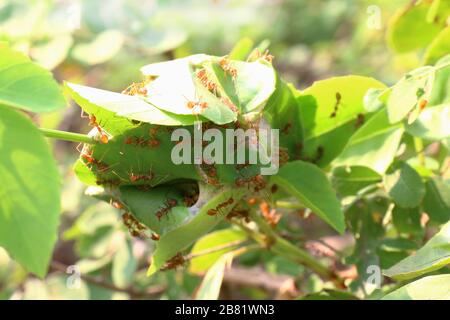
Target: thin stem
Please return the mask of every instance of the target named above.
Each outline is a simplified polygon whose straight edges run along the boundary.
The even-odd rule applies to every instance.
[[[343,281],[338,276],[317,260],[305,250],[301,249],[279,236],[274,231],[258,213],[252,210],[250,213],[252,220],[257,224],[259,229],[262,233],[256,231],[249,228],[241,223],[235,223],[257,242],[283,257],[290,260],[306,266],[308,267],[322,277],[333,281],[337,287],[342,288],[344,287]]]
[[[299,203],[292,202],[288,201],[276,201],[276,206],[277,208],[294,209],[304,209],[304,206]]]
[[[39,129],[43,134],[45,136],[49,138],[53,138],[66,141],[77,142],[82,143],[95,144],[98,142],[97,141],[90,137],[86,135],[82,134],[63,131],[52,129],[43,128],[39,128]]]
[[[102,279],[97,277],[93,277],[88,275],[80,274],[80,278],[87,282],[92,284],[109,290],[126,293],[135,298],[154,298],[160,295],[165,292],[166,288],[165,286],[155,286],[150,288],[145,291],[141,291],[131,287],[126,288],[118,287],[113,284]],[[64,264],[57,261],[51,261],[51,268],[56,271],[66,273],[68,266]]]
[[[425,166],[425,157],[423,140],[421,138],[415,137],[414,138],[414,146],[418,156],[419,162],[422,166]]]

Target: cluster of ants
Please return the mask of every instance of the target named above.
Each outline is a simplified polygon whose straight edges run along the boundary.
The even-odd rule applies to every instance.
[[[153,76],[145,76],[144,81],[136,83],[133,83],[121,92],[122,94],[131,95],[139,95],[146,96],[148,92],[146,85],[148,84],[155,79]]]
[[[157,138],[158,127],[153,127],[149,129],[149,131],[150,139],[146,139],[142,137],[127,137],[123,142],[127,145],[132,145],[142,147],[147,147],[154,148],[159,146],[160,142]]]
[[[265,180],[262,176],[262,175],[259,174],[248,178],[245,178],[239,177],[235,179],[235,184],[237,187],[241,187],[247,184],[249,187],[251,183],[252,184],[253,184],[255,192],[259,192],[265,188],[267,184]]]
[[[129,231],[130,235],[134,237],[142,237],[142,238],[146,237],[145,231],[147,230],[147,227],[137,220],[132,214],[128,212],[124,212],[122,215],[122,221]],[[125,209],[125,207],[121,202],[117,201],[112,201],[111,199],[111,205],[115,208],[121,210]],[[156,241],[160,239],[159,235],[153,232],[150,236],[152,240]]]

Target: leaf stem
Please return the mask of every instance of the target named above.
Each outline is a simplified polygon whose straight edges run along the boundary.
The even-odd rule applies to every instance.
[[[242,229],[251,237],[256,241],[270,250],[287,259],[306,266],[315,272],[323,278],[333,281],[338,288],[343,288],[344,286],[343,280],[312,256],[306,251],[294,245],[276,234],[276,233],[256,211],[251,210],[250,215],[253,221],[257,224],[259,229],[262,233],[253,230],[242,224],[238,223],[236,224]]]
[[[422,166],[425,166],[425,160],[426,162],[424,151],[424,146],[422,138],[414,137],[414,146],[418,156],[419,162]]]
[[[82,143],[95,144],[97,143],[97,141],[87,135],[82,134],[63,131],[52,129],[43,128],[39,128],[39,129],[43,135],[49,138],[53,138],[61,140],[69,141]]]

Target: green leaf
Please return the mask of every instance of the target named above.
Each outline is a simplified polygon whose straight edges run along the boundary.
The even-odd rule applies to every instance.
[[[395,166],[392,173],[386,175],[383,180],[385,189],[396,204],[404,208],[413,208],[418,206],[421,202],[425,193],[425,187],[419,174],[415,170],[405,163],[402,162]]]
[[[344,217],[334,191],[330,183],[324,173],[314,165],[301,161],[287,162],[287,164],[280,168],[278,174],[272,177],[273,182],[283,188],[301,201],[306,206],[321,218],[342,234],[345,229]]]
[[[119,52],[123,45],[125,40],[125,35],[121,32],[117,30],[107,30],[98,34],[92,42],[88,43],[82,43],[78,44],[73,48],[72,52],[72,56],[76,59],[81,62],[89,65],[93,65],[102,63],[106,62],[115,56]]]
[[[196,294],[196,300],[214,300],[218,299],[226,267],[231,265],[234,256],[234,252],[229,252],[222,255],[212,266],[207,272],[204,277],[200,286]]]
[[[437,62],[441,58],[446,55],[450,53],[450,25],[448,27],[442,30],[434,39],[427,49],[424,59],[424,64],[433,64]]]
[[[431,42],[440,31],[441,27],[434,23],[428,23],[426,19],[430,5],[429,3],[423,1],[416,5],[412,5],[398,11],[389,22],[387,33],[387,39],[390,46],[398,53],[403,53],[425,47]]]
[[[383,95],[387,92],[386,89],[380,89],[370,88],[366,93],[364,97],[364,107],[367,112],[374,112],[379,110],[384,106],[384,102],[382,100]]]
[[[235,69],[237,75],[233,77],[220,66],[221,58],[199,54],[180,59],[148,65],[141,68],[142,73],[155,79],[146,85],[148,93],[145,99],[150,103],[163,110],[180,115],[193,115],[193,109],[188,107],[188,102],[205,102],[207,106],[196,113],[218,124],[224,124],[237,120],[237,113],[224,101],[228,99],[238,109],[243,113],[247,113],[265,105],[267,100],[275,89],[275,72],[270,64],[261,59],[254,62],[247,62],[231,60],[226,60],[226,67]],[[216,85],[214,92],[210,92],[199,78],[198,74],[202,69],[205,73],[206,79]]]
[[[382,300],[450,300],[450,275],[445,274],[443,275],[437,275],[425,277],[404,286],[384,296]]]
[[[393,87],[387,102],[387,110],[390,123],[396,123],[404,119],[413,108],[417,105],[419,100],[423,99],[428,100],[430,96],[435,74],[435,68],[433,67],[427,66],[416,69],[409,73],[398,82]]]
[[[399,280],[406,280],[418,277],[425,274],[439,269],[450,263],[450,251],[448,247],[450,240],[450,221],[447,224],[443,226],[441,230],[428,241],[422,248],[417,251],[415,255],[410,256],[401,261],[397,264],[383,272],[387,276]]]
[[[190,116],[173,114],[160,110],[147,102],[138,96],[132,96],[113,92],[70,83],[65,83],[65,88],[72,98],[88,113],[98,114],[98,110],[102,111],[106,110],[117,116],[113,118],[110,114],[111,119],[109,126],[116,128],[119,124],[114,120],[118,119],[120,124],[125,118],[127,119],[145,122],[153,124],[170,126],[181,125],[190,125],[194,123],[196,119],[194,116]],[[99,118],[99,123],[102,127],[107,125],[107,120],[103,121]]]
[[[112,269],[111,274],[113,283],[120,288],[124,288],[129,286],[133,280],[133,276],[137,268],[137,262],[133,254],[132,247],[131,243],[127,241],[123,241],[122,245],[120,246],[118,250],[115,254],[112,263]]]
[[[389,123],[385,108],[376,114],[352,136],[342,152],[333,162],[333,166],[365,166],[372,169],[382,175],[393,161],[404,131],[402,123],[393,125]]]
[[[208,232],[222,220],[226,214],[230,211],[233,206],[228,206],[222,209],[218,215],[212,216],[207,214],[208,210],[217,208],[217,206],[232,197],[235,203],[244,195],[245,190],[234,188],[232,189],[225,189],[210,196],[209,201],[204,204],[195,216],[179,227],[164,234],[157,243],[157,248],[153,254],[151,264],[146,275],[151,276],[161,268],[167,260],[173,257],[179,252],[185,249],[199,238]]]
[[[354,195],[360,190],[370,185],[377,183],[381,181],[381,176],[377,173],[369,168],[361,166],[355,166],[351,167],[339,167],[333,170],[332,176],[332,180],[333,186],[337,192],[341,196],[347,196]]]
[[[300,106],[295,95],[298,91],[291,85],[287,84],[277,75],[276,89],[268,101],[264,109],[263,115],[272,128],[280,130],[279,143],[280,147],[287,148],[291,154],[298,156],[296,153],[299,145],[303,143],[304,133],[303,135],[302,121],[300,117]]]
[[[399,233],[416,234],[422,233],[423,231],[420,220],[421,218],[421,212],[419,207],[411,208],[404,208],[397,206],[395,206],[392,212],[392,217],[393,223],[395,227]]]
[[[60,198],[60,182],[59,173],[46,141],[30,120],[21,114],[7,107],[0,106],[0,171],[1,181],[0,192],[2,199],[0,206],[0,245],[4,247],[14,259],[20,263],[29,271],[41,277],[46,274],[48,266],[57,237],[57,231],[59,222]]]
[[[22,54],[12,50],[4,43],[0,43],[0,103],[10,106],[23,109],[37,113],[54,111],[65,107],[65,101],[58,85],[49,71],[30,61],[30,59]]]
[[[450,87],[450,53],[437,62],[435,66],[436,69],[432,91],[429,100],[429,105],[432,106],[438,105],[446,103],[450,103],[450,90],[447,89]]]
[[[429,140],[436,141],[444,139],[450,136],[450,103],[441,105],[427,108],[421,112],[417,120],[410,125],[406,127],[406,131],[410,134],[414,136]]]
[[[364,97],[367,91],[372,88],[379,89],[384,89],[385,85],[375,79],[366,77],[350,75],[348,76],[337,77],[315,82],[312,86],[301,92],[298,98],[301,117],[303,123],[304,139],[302,151],[300,159],[308,160],[312,159],[322,166],[326,165],[340,153],[351,136],[364,121],[366,112],[364,105]],[[323,151],[319,159],[317,155],[320,147]]]
[[[254,45],[254,43],[252,39],[248,37],[244,37],[237,42],[231,51],[229,55],[229,59],[234,60],[238,60],[245,61],[247,57],[250,53],[251,52]]]
[[[212,232],[199,239],[194,245],[191,251],[193,255],[210,250],[218,249],[229,244],[229,247],[207,254],[195,257],[190,261],[189,271],[193,273],[200,273],[204,272],[208,269],[224,254],[234,249],[247,238],[246,233],[238,229],[229,228]],[[233,244],[236,246],[230,246]]]
[[[424,210],[429,216],[433,221],[440,223],[444,223],[450,220],[450,184],[439,177],[429,179],[426,183],[426,191],[423,203]]]
[[[155,187],[148,191],[140,190],[134,186],[120,187],[122,200],[137,219],[152,230],[161,235],[181,225],[189,218],[190,214],[188,210],[183,203],[183,196],[175,187]],[[163,218],[158,218],[155,214],[166,205],[167,199],[173,199],[177,201],[177,206],[173,207]]]

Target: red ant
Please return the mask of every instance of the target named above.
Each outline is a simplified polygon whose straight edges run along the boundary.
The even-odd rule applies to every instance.
[[[177,200],[173,199],[167,199],[165,204],[163,208],[156,212],[156,216],[158,219],[159,220],[167,214],[173,207],[177,206]]]
[[[190,109],[192,109],[192,113],[195,115],[197,115],[201,113],[207,108],[208,108],[208,104],[205,102],[198,102],[188,101],[187,103],[187,107]]]
[[[220,209],[224,208],[234,203],[234,200],[231,196],[230,198],[221,203],[218,204],[216,208],[212,208],[207,211],[207,214],[211,216],[213,216],[217,215],[220,211]]]
[[[289,122],[281,129],[281,133],[284,134],[288,134],[292,126],[293,125]]]
[[[222,99],[221,97],[221,102],[225,104],[230,110],[236,113],[239,111],[238,109],[228,98],[224,97]]]
[[[127,212],[125,212],[122,216],[122,220],[124,224],[128,229],[130,233],[133,237],[143,236],[143,231],[147,229],[144,225],[137,220],[133,215]]]
[[[225,72],[229,73],[232,77],[234,80],[237,76],[237,70],[231,66],[231,64],[229,60],[225,57],[219,61],[219,64]]]
[[[339,105],[340,105],[342,97],[340,93],[338,92],[336,92],[336,102],[334,106],[333,111],[330,115],[330,118],[332,118],[336,117]]]
[[[355,128],[358,128],[364,124],[365,120],[364,114],[360,113],[357,116],[355,124]]]
[[[111,202],[110,202],[113,207],[120,210],[120,209],[124,209],[124,205],[119,201],[113,201],[111,198]]]
[[[155,241],[158,241],[160,239],[160,235],[156,233],[152,233],[151,235],[151,239]]]
[[[423,100],[420,100],[418,106],[419,104],[419,110],[422,111],[425,109],[428,103],[429,102],[425,99],[421,99]]]
[[[173,269],[184,264],[186,260],[185,259],[181,253],[177,253],[175,256],[168,260],[165,264],[161,269],[162,271],[170,269]]]
[[[273,228],[276,226],[281,218],[281,214],[278,214],[275,209],[270,210],[269,204],[267,202],[263,201],[260,205],[260,210],[263,216],[269,225]]]
[[[88,116],[89,120],[89,125],[96,128],[100,135],[100,139],[101,143],[106,144],[109,142],[109,138],[108,137],[101,128],[97,122],[97,120],[95,116],[91,114]],[[82,118],[86,118],[87,117],[83,115],[83,110],[81,116]]]
[[[96,182],[97,185],[102,185],[119,186],[121,183],[121,181],[117,179],[97,179]]]
[[[216,94],[217,88],[217,84],[213,82],[214,81],[208,79],[205,69],[202,69],[196,73],[197,77],[201,82],[208,90],[214,94]]]
[[[130,181],[134,183],[134,182],[143,181],[149,181],[153,179],[154,178],[154,174],[151,172],[148,174],[137,174],[131,173],[130,176]]]

